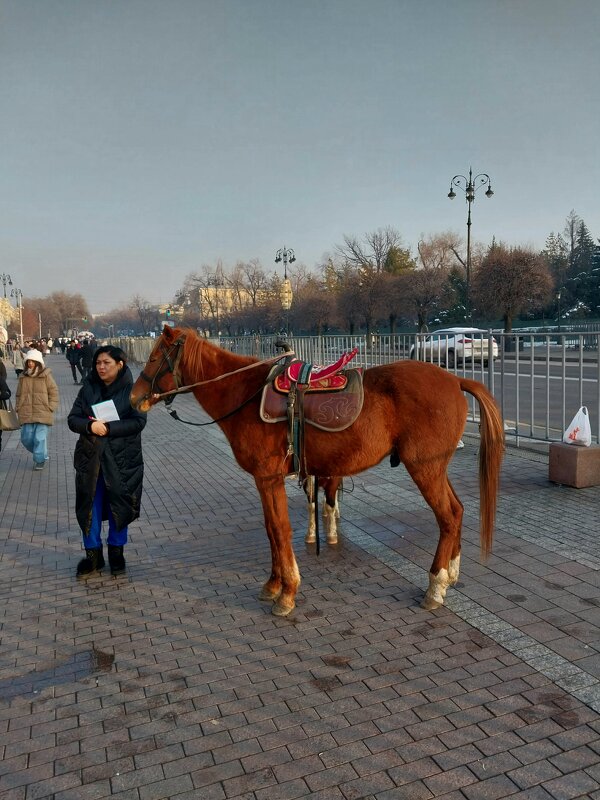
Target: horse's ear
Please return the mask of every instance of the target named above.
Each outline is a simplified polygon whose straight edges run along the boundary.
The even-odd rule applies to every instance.
[[[163,329],[162,334],[163,338],[168,342],[172,341],[173,337],[173,328],[167,325],[165,325]]]

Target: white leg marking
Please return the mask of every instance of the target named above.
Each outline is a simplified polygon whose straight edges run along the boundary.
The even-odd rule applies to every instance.
[[[297,583],[298,588],[301,581],[301,577],[295,557],[294,556],[290,571],[281,577],[286,581]]]
[[[450,559],[448,570],[448,577],[450,585],[453,585],[457,583],[459,577],[460,565],[460,554],[454,559]]]
[[[429,575],[429,587],[425,596],[424,602],[433,608],[443,604],[446,592],[449,585],[448,571],[444,569],[441,569],[437,576],[430,572]]]
[[[336,492],[335,499],[334,507],[335,511],[335,517],[340,520],[340,509],[338,499],[338,492]],[[323,505],[322,514],[324,520],[327,514],[326,508],[327,508],[326,500]]]
[[[315,514],[315,506],[314,502],[310,502],[307,504],[308,518],[308,523],[307,532],[305,538],[305,543],[314,543],[316,540],[316,530],[314,512]]]
[[[327,543],[331,545],[337,544],[338,540],[337,519],[335,506],[333,507],[325,503],[323,507],[323,515],[325,523],[326,535]]]

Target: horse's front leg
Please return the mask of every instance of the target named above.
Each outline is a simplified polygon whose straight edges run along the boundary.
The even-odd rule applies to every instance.
[[[295,596],[300,583],[300,576],[292,546],[292,530],[289,518],[287,498],[283,476],[254,477],[260,495],[264,513],[265,525],[271,548],[272,562],[271,575],[262,588],[258,598],[265,600],[274,600],[272,613],[279,616],[285,616],[291,612],[295,605]]]

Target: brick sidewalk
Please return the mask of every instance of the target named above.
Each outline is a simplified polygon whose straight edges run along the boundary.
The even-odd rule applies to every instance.
[[[82,584],[73,579],[82,544],[74,513],[74,481],[71,460],[76,438],[65,425],[76,392],[65,358],[53,355],[47,360],[59,383],[62,405],[50,439],[50,465],[36,473],[16,433],[4,435],[0,466],[0,587],[2,631],[0,658],[0,796],[7,800],[113,798],[141,800],[343,798],[478,800],[500,798],[600,798],[600,488],[576,490],[548,484],[546,457],[510,450],[505,459],[494,552],[485,566],[479,562],[477,451],[474,437],[453,458],[452,481],[466,508],[461,582],[448,593],[448,606],[431,613],[418,607],[437,540],[436,521],[402,468],[391,470],[387,464],[347,482],[342,505],[342,537],[337,549],[324,547],[319,558],[303,544],[306,515],[304,498],[292,481],[288,487],[297,556],[303,579],[295,612],[283,620],[255,598],[271,563],[255,484],[235,464],[219,429],[177,425],[161,408],[151,412],[144,436],[146,475],[142,518],[130,528],[127,577],[116,580],[105,574]],[[190,397],[176,401],[183,418],[203,418]]]

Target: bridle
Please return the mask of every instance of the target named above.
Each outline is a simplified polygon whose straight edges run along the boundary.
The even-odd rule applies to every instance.
[[[231,372],[224,373],[214,378],[201,381],[187,385],[180,385],[181,377],[179,370],[179,364],[182,354],[182,349],[185,342],[185,336],[181,335],[167,349],[161,341],[159,348],[162,358],[156,373],[151,377],[143,370],[140,375],[150,386],[149,394],[157,397],[159,401],[164,400],[170,415],[178,421],[195,426],[203,426],[219,422],[235,414],[253,400],[274,377],[281,368],[278,362],[295,354],[291,350],[267,360],[254,362]],[[218,418],[204,423],[198,423],[186,421],[180,418],[176,410],[169,408],[177,394],[189,393],[196,387],[217,382],[244,371],[264,365],[273,365],[265,379],[256,392],[249,397],[233,410]],[[163,391],[158,381],[168,373],[172,374],[176,388],[168,391]]]
[[[144,379],[150,386],[149,394],[159,394],[161,399],[168,395],[178,393],[182,388],[190,392],[192,387],[180,387],[179,362],[181,358],[183,345],[185,341],[185,337],[181,336],[166,349],[163,342],[160,343],[159,352],[162,356],[162,360],[156,373],[151,377],[144,371],[140,372],[140,377]],[[164,392],[158,383],[159,379],[170,373],[172,374],[176,389],[169,392]],[[157,388],[159,392],[155,391]]]

